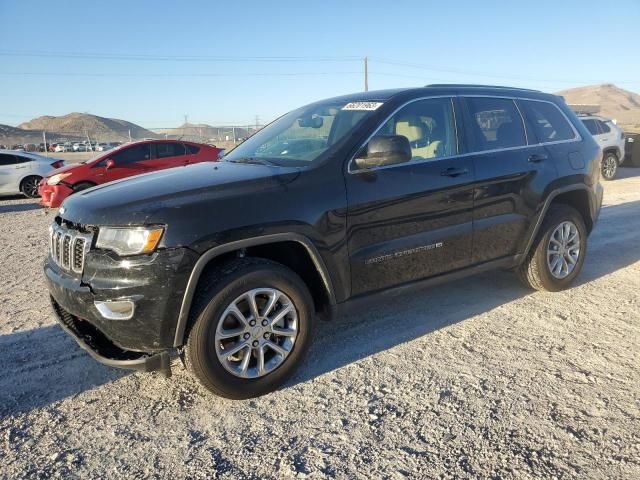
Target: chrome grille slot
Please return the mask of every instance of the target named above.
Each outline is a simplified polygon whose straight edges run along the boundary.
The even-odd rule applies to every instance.
[[[54,222],[51,228],[50,245],[50,256],[53,261],[64,270],[82,273],[86,254],[91,244],[92,234],[82,232]]]

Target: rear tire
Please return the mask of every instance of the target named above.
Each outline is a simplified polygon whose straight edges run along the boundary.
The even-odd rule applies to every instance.
[[[81,182],[75,185],[74,185],[73,189],[74,193],[94,187],[97,185],[91,182]]]
[[[601,166],[601,173],[603,179],[609,181],[614,179],[617,173],[619,163],[617,155],[614,153],[610,152],[604,154]]]
[[[38,192],[39,183],[43,178],[39,176],[33,175],[34,176],[29,176],[22,180],[20,186],[20,190],[23,194],[29,198],[37,198],[40,196]]]
[[[307,287],[297,274],[280,264],[268,260],[253,258],[237,259],[217,267],[201,278],[191,314],[192,327],[188,333],[184,354],[185,364],[204,386],[216,395],[232,399],[244,399],[260,396],[276,389],[291,376],[300,364],[308,348],[313,328],[313,302]],[[253,311],[250,298],[256,306]],[[281,320],[274,321],[281,315]]]
[[[554,292],[566,289],[579,274],[583,266],[587,245],[587,231],[581,215],[573,208],[567,205],[558,204],[550,206],[536,239],[524,261],[517,270],[518,276],[524,285],[537,290]],[[565,243],[561,237],[564,231],[568,232]],[[577,241],[577,256],[575,250]],[[573,234],[577,235],[572,239]]]

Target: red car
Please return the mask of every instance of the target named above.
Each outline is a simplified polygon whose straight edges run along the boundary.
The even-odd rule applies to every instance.
[[[54,170],[40,182],[38,191],[41,197],[40,204],[45,207],[58,208],[65,198],[74,193],[100,184],[139,174],[206,161],[218,161],[224,153],[223,149],[207,145],[183,141],[161,140],[144,140],[125,144],[107,152],[89,161],[70,165]]]

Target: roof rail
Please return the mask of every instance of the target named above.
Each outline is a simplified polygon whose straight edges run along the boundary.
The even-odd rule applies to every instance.
[[[525,91],[536,92],[541,93],[540,90],[529,89],[525,88],[504,86],[492,85],[470,84],[429,84],[424,87],[452,87],[457,88],[455,87],[474,88],[490,88],[503,89]]]

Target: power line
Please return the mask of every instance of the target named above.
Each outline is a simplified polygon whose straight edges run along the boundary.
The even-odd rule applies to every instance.
[[[0,50],[0,56],[21,57],[40,57],[109,60],[160,61],[193,61],[216,62],[337,62],[360,61],[361,57],[351,56],[212,56],[190,55],[172,55],[113,53],[63,52],[29,51]]]
[[[236,73],[137,73],[132,73],[102,72],[98,73],[84,72],[0,72],[0,75],[9,76],[51,76],[74,77],[169,77],[243,77],[266,76],[300,76],[333,75],[362,75],[361,71],[338,71],[334,72],[258,72]]]

